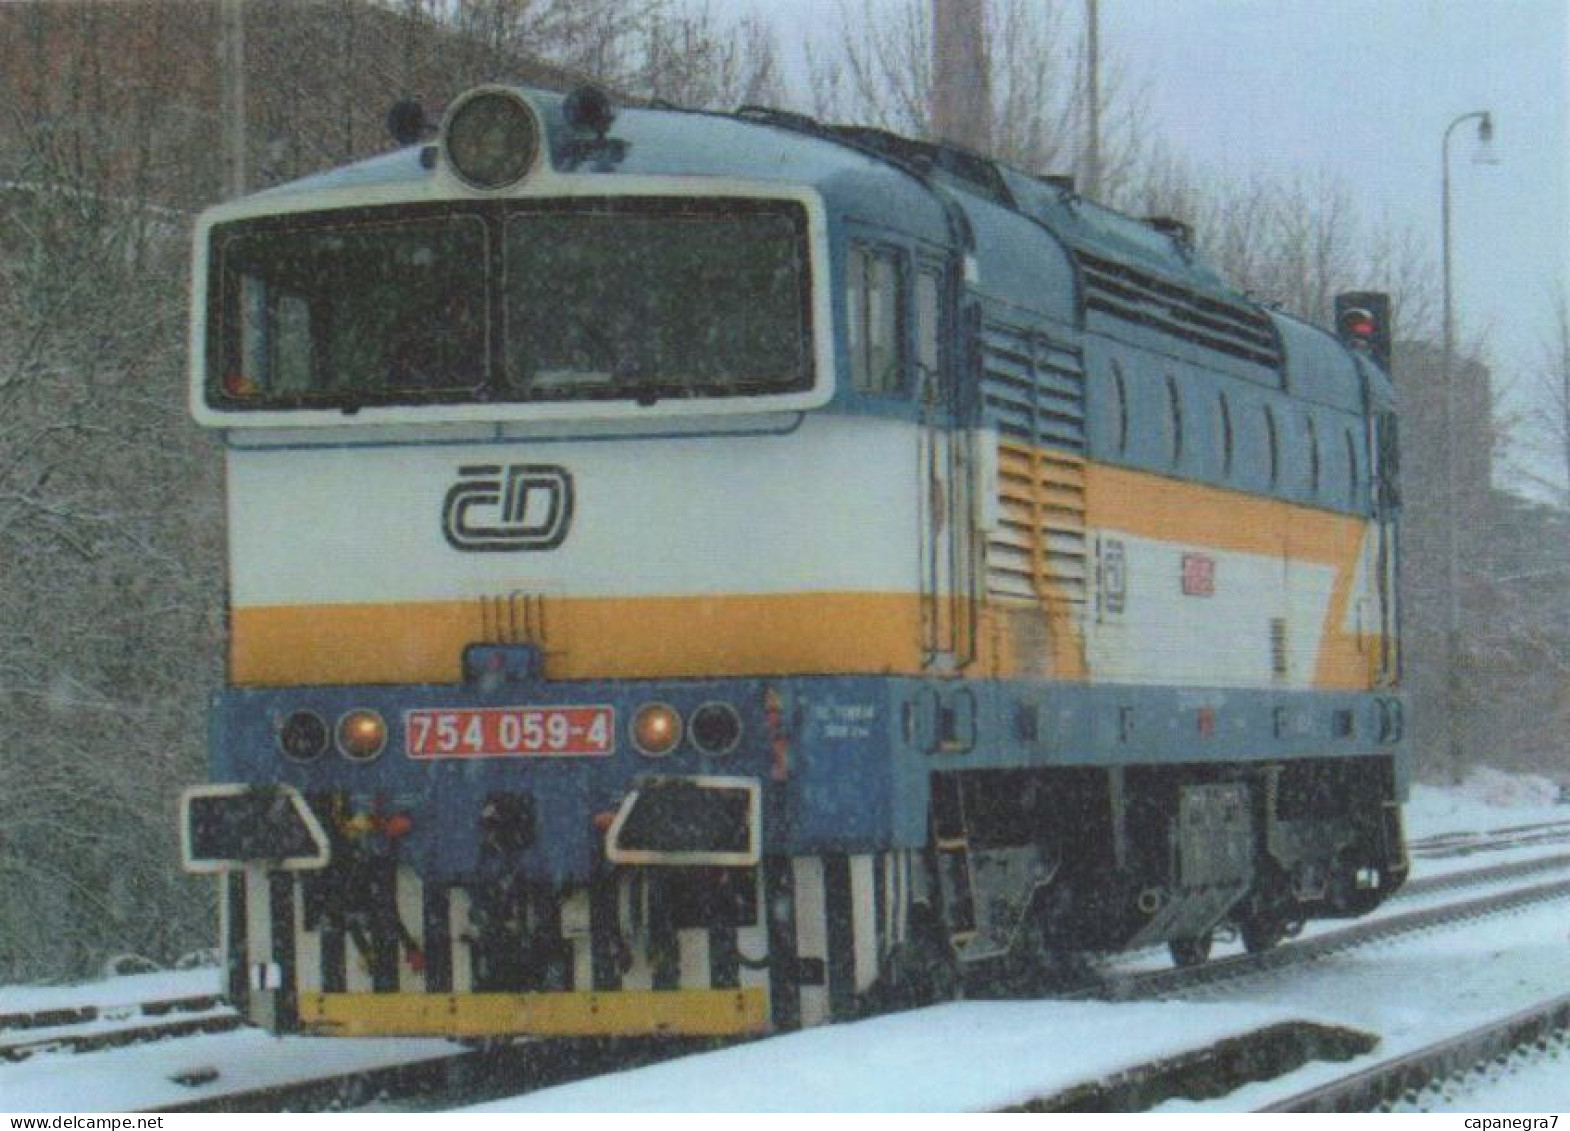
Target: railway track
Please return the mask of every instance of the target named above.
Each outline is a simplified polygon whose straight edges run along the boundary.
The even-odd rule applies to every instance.
[[[112,1006],[69,1007],[0,1014],[0,1061],[18,1062],[45,1051],[88,1052],[199,1034],[230,1031],[241,1027],[242,1019],[217,995],[197,995]]]
[[[1410,841],[1407,846],[1409,854],[1418,858],[1433,859],[1471,855],[1482,852],[1501,851],[1542,844],[1570,841],[1570,819],[1561,821],[1539,822],[1513,826],[1507,826],[1483,832],[1453,832],[1438,834]]]
[[[1552,900],[1570,898],[1570,879],[1560,879],[1470,900],[1381,917],[1306,938],[1260,953],[1231,956],[1200,965],[1113,975],[1094,985],[1084,987],[1069,996],[1123,1001],[1172,996],[1325,958],[1351,949],[1413,933],[1440,928]]]
[[[1339,1080],[1299,1093],[1257,1109],[1263,1112],[1373,1112],[1404,1102],[1412,1103],[1447,1079],[1478,1072],[1489,1064],[1504,1062],[1521,1053],[1546,1052],[1553,1042],[1562,1042],[1570,1031],[1570,994],[1395,1058]]]

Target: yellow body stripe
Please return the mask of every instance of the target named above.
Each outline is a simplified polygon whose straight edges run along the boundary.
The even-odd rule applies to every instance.
[[[639,991],[441,994],[395,993],[301,993],[298,1003],[302,1029],[339,1036],[440,1036],[470,1038],[524,1034],[563,1037],[573,1036],[642,1035],[725,1036],[766,1032],[768,1025],[766,990],[757,988]]]
[[[546,598],[543,634],[547,676],[558,680],[736,675],[919,672],[920,608],[916,595],[806,593],[765,596],[721,596],[650,598]],[[459,681],[462,649],[473,643],[501,642],[487,623],[480,600],[469,601],[244,608],[233,610],[231,624],[231,681],[243,686]]]

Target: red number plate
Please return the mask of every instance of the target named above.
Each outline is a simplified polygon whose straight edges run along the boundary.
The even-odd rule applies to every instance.
[[[607,706],[571,706],[546,708],[520,707],[485,709],[422,709],[405,712],[405,748],[409,757],[419,759],[451,758],[603,756],[611,754],[614,742],[614,709]]]

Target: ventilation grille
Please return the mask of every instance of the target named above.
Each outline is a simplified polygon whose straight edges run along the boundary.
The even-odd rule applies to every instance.
[[[987,541],[987,583],[989,596],[1013,600],[1085,602],[1087,587],[1087,564],[1085,524],[1084,458],[1027,447],[1000,439],[998,454],[1000,522]]]
[[[1279,373],[1282,365],[1281,349],[1272,324],[1265,315],[1249,307],[1209,298],[1129,266],[1079,252],[1075,254],[1085,284],[1087,309],[1121,321],[1147,327],[1253,363]]]
[[[1011,600],[1083,602],[1086,598],[1085,477],[1085,405],[1083,367],[1078,352],[1058,346],[1045,337],[991,325],[983,327],[982,418],[998,435],[999,528],[987,538],[987,585],[989,596]]]
[[[534,645],[543,649],[546,644],[546,604],[543,594],[523,591],[515,591],[510,594],[480,597],[480,604],[482,643],[494,645]]]
[[[985,423],[996,427],[1000,436],[1028,443],[1060,447],[1082,454],[1085,449],[1085,400],[1083,366],[1078,352],[1060,347],[1045,338],[990,325],[983,328],[982,412]]]

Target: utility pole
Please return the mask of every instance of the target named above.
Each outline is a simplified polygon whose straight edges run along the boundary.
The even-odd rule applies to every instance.
[[[1461,580],[1459,530],[1463,519],[1456,464],[1460,454],[1457,399],[1452,282],[1450,146],[1452,133],[1463,123],[1476,120],[1484,164],[1493,162],[1486,152],[1494,134],[1491,111],[1481,110],[1463,114],[1455,118],[1444,131],[1441,148],[1442,307],[1444,399],[1443,403],[1446,530],[1446,690],[1447,762],[1455,782],[1461,781],[1466,751],[1462,736],[1461,700],[1463,685],[1461,669],[1462,637],[1460,598]]]
[[[931,129],[937,139],[982,153],[989,153],[991,144],[990,66],[986,51],[984,0],[933,0]]]
[[[226,163],[225,196],[232,198],[245,194],[248,181],[246,131],[245,51],[243,0],[220,0],[219,17],[219,70],[222,132]]]
[[[1091,199],[1099,199],[1101,174],[1099,76],[1099,21],[1098,0],[1086,0],[1086,92],[1087,114],[1082,193]]]

